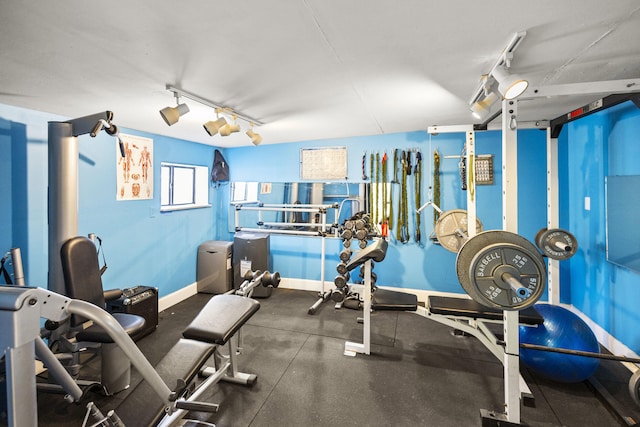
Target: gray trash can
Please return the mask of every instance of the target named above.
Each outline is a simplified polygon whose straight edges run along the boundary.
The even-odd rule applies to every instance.
[[[205,293],[222,294],[232,289],[233,285],[233,277],[232,252],[233,242],[223,241],[205,241],[198,247],[197,260],[197,291],[200,293]]]

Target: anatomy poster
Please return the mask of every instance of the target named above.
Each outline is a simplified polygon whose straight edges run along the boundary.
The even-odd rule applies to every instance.
[[[138,136],[123,134],[119,134],[120,138],[124,146],[125,157],[121,153],[120,145],[116,143],[117,175],[117,200],[130,200],[153,199],[153,139]]]

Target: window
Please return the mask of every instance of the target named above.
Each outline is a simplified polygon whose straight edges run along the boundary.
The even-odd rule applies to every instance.
[[[208,196],[208,183],[209,171],[208,167],[202,166],[167,163],[161,163],[161,211],[167,211],[205,207],[209,207]]]
[[[231,186],[231,203],[249,203],[258,201],[258,182],[233,182]]]

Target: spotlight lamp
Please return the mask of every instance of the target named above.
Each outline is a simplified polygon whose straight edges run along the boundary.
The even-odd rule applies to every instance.
[[[166,107],[160,110],[160,114],[166,123],[170,126],[178,122],[180,117],[185,114],[189,112],[189,107],[185,104],[180,104],[179,100],[179,96],[176,92],[175,94],[177,105],[176,107]]]
[[[514,99],[524,93],[530,83],[527,80],[515,74],[511,74],[504,66],[498,66],[492,72],[493,76],[498,83],[498,89],[504,98],[508,100]]]
[[[203,126],[206,132],[211,136],[213,136],[217,134],[223,126],[224,126],[228,123],[224,117],[221,117],[211,121],[206,122]]]
[[[262,141],[262,136],[257,133],[256,134],[253,130],[253,127],[246,132],[247,137],[248,135],[251,141],[255,146],[259,145]]]
[[[232,115],[234,122],[233,124],[227,123],[219,129],[219,132],[221,136],[228,136],[232,133],[239,132],[240,130],[240,125],[236,123],[236,116]]]

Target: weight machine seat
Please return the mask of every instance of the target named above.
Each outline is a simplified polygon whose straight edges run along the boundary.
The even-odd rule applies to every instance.
[[[90,239],[82,236],[76,236],[66,241],[60,249],[61,263],[65,286],[65,292],[68,297],[89,302],[101,308],[106,310],[106,303],[105,294],[109,298],[120,297],[121,290],[114,290],[104,291],[101,276],[96,246]],[[142,330],[145,324],[144,317],[132,314],[118,313],[113,316],[130,336]],[[102,327],[95,324],[77,333],[76,337],[80,341],[103,343],[112,343],[113,341]],[[88,320],[74,314],[71,318],[71,326],[77,326]]]
[[[416,311],[418,306],[417,295],[383,289],[377,288],[373,294],[372,301],[372,309],[375,310],[398,311]]]
[[[259,302],[253,299],[244,297],[237,295],[217,295],[212,297],[196,317],[183,332],[183,337],[191,339],[221,345],[225,344],[240,328],[260,307]]]
[[[370,245],[358,252],[356,254],[350,261],[346,267],[348,272],[363,264],[370,259],[376,262],[381,262],[386,257],[386,253],[388,246],[388,242],[384,239],[377,239]]]
[[[503,311],[495,308],[489,308],[471,299],[453,297],[433,296],[428,296],[428,308],[430,313],[448,316],[466,317],[476,319],[483,319],[499,321],[503,321]],[[533,307],[529,307],[519,311],[519,322],[523,324],[532,325],[538,325],[543,323],[544,319]]]
[[[162,379],[170,388],[174,392],[178,391],[179,381],[183,379],[185,384],[191,383],[207,360],[213,355],[216,346],[212,344],[181,338],[167,353],[155,368]],[[117,408],[116,412],[126,426],[156,426],[165,414],[163,402],[155,393],[151,387],[146,381],[142,381],[123,401]]]
[[[129,336],[131,336],[143,329],[145,322],[145,318],[137,315],[123,313],[112,313],[112,315]],[[113,340],[103,328],[96,324],[94,324],[84,329],[76,334],[76,338],[78,341],[82,341],[98,343],[113,343]]]

